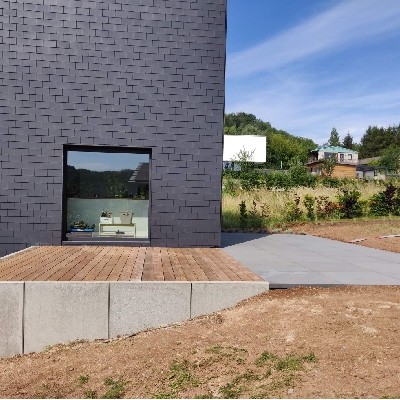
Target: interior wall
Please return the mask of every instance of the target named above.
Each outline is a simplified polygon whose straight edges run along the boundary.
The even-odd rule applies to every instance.
[[[67,228],[74,224],[75,221],[80,221],[82,220],[89,225],[95,224],[94,232],[98,232],[101,212],[106,211],[111,212],[115,223],[120,223],[119,212],[133,212],[132,223],[136,224],[136,238],[148,238],[148,224],[149,200],[115,199],[89,199],[69,198],[67,201]]]

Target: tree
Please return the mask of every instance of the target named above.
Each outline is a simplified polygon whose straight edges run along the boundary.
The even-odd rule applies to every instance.
[[[336,164],[336,160],[334,156],[330,156],[332,157],[324,158],[322,161],[321,169],[326,176],[331,177],[333,173]]]
[[[392,171],[396,172],[400,170],[400,146],[396,146],[394,147],[388,148],[383,151],[382,154],[380,161],[380,164],[385,167],[390,171]]]
[[[343,147],[347,149],[354,150],[354,147],[353,138],[350,134],[349,131],[344,138],[343,141]]]
[[[329,146],[340,146],[340,138],[338,133],[336,129],[336,128],[333,127],[331,132],[330,137],[328,142]]]
[[[260,135],[261,133],[259,129],[258,130],[256,126],[249,124],[248,124],[244,126],[241,132],[241,134],[246,135]]]
[[[369,126],[365,133],[361,139],[360,150],[360,158],[366,158],[378,156],[382,155],[382,152],[386,149],[393,146],[400,146],[400,125],[396,126],[390,126],[386,128],[382,127],[374,126]]]

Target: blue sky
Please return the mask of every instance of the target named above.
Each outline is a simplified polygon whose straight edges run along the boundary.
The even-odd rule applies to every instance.
[[[298,136],[308,137],[321,144],[328,140],[332,127],[336,127],[342,139],[349,132],[358,142],[369,125],[387,126],[400,124],[400,0],[228,0],[227,66],[226,77],[226,112],[249,112],[279,128]]]

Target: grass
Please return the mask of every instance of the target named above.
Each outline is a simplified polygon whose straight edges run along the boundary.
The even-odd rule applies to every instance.
[[[316,363],[318,360],[313,352],[303,356],[299,355],[291,354],[281,357],[266,351],[256,358],[254,362],[257,368],[256,370],[248,369],[244,373],[236,375],[232,380],[228,382],[219,389],[219,393],[225,398],[237,398],[242,395],[258,390],[258,394],[252,398],[274,397],[278,390],[292,387],[296,381],[298,372],[304,369],[304,363]]]
[[[94,399],[98,398],[107,399],[119,399],[123,397],[126,391],[126,386],[128,382],[122,376],[116,379],[109,377],[104,380],[105,391],[102,395],[98,395],[97,391],[90,388],[84,390],[82,397],[86,399]],[[78,385],[82,386],[86,385],[89,381],[89,375],[82,375],[78,377]]]
[[[224,193],[222,200],[222,224],[224,230],[238,230],[243,229],[243,224],[240,220],[240,204],[244,201],[246,205],[247,217],[246,228],[265,230],[279,230],[288,228],[292,224],[291,218],[296,197],[298,197],[298,208],[301,214],[299,220],[307,221],[307,210],[303,203],[304,199],[307,195],[317,198],[322,197],[331,202],[337,203],[337,196],[340,189],[321,186],[315,188],[305,187],[300,187],[295,189],[281,190],[270,190],[265,188],[249,191],[238,191],[236,195]],[[384,187],[380,184],[373,182],[362,182],[355,181],[349,186],[360,191],[361,195],[360,201],[366,208],[368,200],[375,194],[382,191]],[[327,220],[337,220],[338,216],[333,212],[327,215]]]
[[[155,394],[154,398],[176,398],[177,394],[183,390],[187,389],[189,387],[194,387],[198,386],[198,381],[195,377],[192,371],[192,366],[187,359],[180,362],[174,361],[170,366],[170,373],[168,379],[169,381],[168,386],[168,390],[162,391]]]
[[[317,358],[314,353],[302,355],[292,354],[281,356],[265,351],[255,358],[250,358],[246,349],[227,346],[216,345],[199,354],[191,362],[187,360],[173,362],[170,366],[170,373],[153,398],[176,398],[180,397],[203,398],[232,398],[245,397],[251,395],[255,398],[274,397],[283,390],[293,387],[299,376],[299,372],[303,370],[305,364],[318,362]],[[242,357],[245,365],[237,364],[237,357]],[[195,376],[202,374],[201,380]],[[206,388],[210,388],[207,393],[203,393]],[[196,391],[203,387],[202,391]]]
[[[101,396],[101,398],[106,399],[117,399],[121,398],[125,394],[127,382],[123,377],[121,377],[116,380],[112,379],[114,378],[109,378],[105,379],[104,383],[107,387],[107,391]]]
[[[83,385],[87,383],[89,380],[89,376],[87,375],[82,375],[78,377],[78,381],[79,385]]]

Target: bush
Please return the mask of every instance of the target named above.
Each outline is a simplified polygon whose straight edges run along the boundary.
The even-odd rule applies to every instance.
[[[222,189],[224,194],[228,194],[232,196],[236,196],[237,195],[240,188],[240,186],[237,179],[234,179],[233,175],[227,174],[228,175],[224,176]]]
[[[342,194],[339,194],[338,197],[340,209],[340,217],[348,219],[359,217],[362,215],[362,205],[360,201],[361,193],[355,189],[351,190],[347,189],[342,189]]]
[[[308,194],[306,194],[303,200],[303,203],[307,211],[307,217],[312,221],[316,220],[315,219],[315,201],[314,197]]]
[[[241,186],[244,190],[248,191],[260,188],[265,185],[265,176],[263,173],[256,169],[251,169],[253,170],[249,170],[241,172],[240,173],[239,177]]]
[[[290,166],[289,171],[289,175],[290,183],[291,187],[315,187],[317,183],[317,177],[311,174],[306,167],[297,163],[295,163]]]
[[[289,222],[294,222],[298,221],[302,219],[303,214],[300,208],[300,198],[296,193],[294,201],[289,202],[286,204],[285,211],[286,221]]]
[[[339,215],[339,208],[340,208],[339,204],[329,200],[330,199],[326,196],[317,196],[315,201],[316,203],[316,213],[318,218],[322,219],[338,217]]]
[[[276,172],[272,172],[265,175],[265,185],[268,189],[277,188],[287,189],[291,187],[291,180],[290,176],[286,173],[278,171],[274,171]]]
[[[342,182],[340,179],[332,177],[325,176],[320,181],[323,186],[331,188],[338,188],[342,186]]]
[[[400,187],[396,187],[391,183],[389,183],[385,190],[372,196],[370,200],[370,211],[372,215],[380,216],[395,215],[400,215]]]

